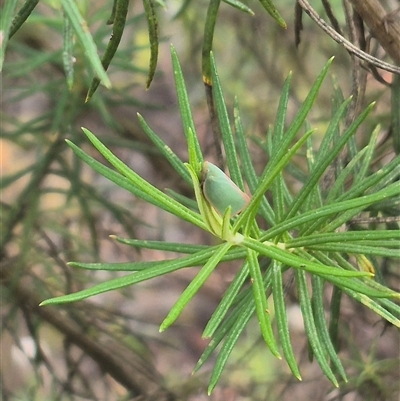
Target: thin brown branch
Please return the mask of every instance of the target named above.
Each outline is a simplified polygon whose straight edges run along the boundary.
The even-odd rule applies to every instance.
[[[384,70],[400,75],[400,67],[387,63],[361,50],[356,46],[337,32],[322,19],[318,14],[311,6],[307,0],[298,0],[299,4],[305,12],[309,15],[312,20],[316,22],[319,27],[325,32],[334,40],[341,45],[348,51],[363,60],[373,65]]]
[[[16,283],[12,276],[13,267],[12,261],[8,259],[8,263],[4,261],[0,267],[0,279],[4,285],[8,287],[15,301],[25,312],[36,315],[51,325],[62,333],[68,341],[78,347],[95,361],[103,372],[107,373],[126,388],[133,395],[144,401],[156,400],[163,401],[176,401],[177,397],[162,386],[161,379],[153,367],[146,363],[139,357],[115,340],[109,339],[106,344],[83,331],[81,326],[61,310],[54,307],[39,307],[41,300],[38,295],[20,280]]]
[[[400,18],[393,18],[390,13],[388,15],[379,0],[350,0],[352,4],[365,23],[369,28],[372,34],[377,40],[389,56],[393,59],[396,64],[400,65]]]

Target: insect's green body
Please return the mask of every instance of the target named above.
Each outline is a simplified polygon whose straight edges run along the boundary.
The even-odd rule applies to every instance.
[[[228,206],[231,206],[231,215],[233,216],[239,213],[248,205],[250,198],[247,194],[240,190],[234,182],[221,170],[216,166],[211,163],[206,161],[203,165],[202,172],[202,187],[204,196],[208,202],[220,215],[224,215],[225,212]]]

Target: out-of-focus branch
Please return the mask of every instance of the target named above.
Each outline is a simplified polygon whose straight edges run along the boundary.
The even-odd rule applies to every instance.
[[[350,0],[352,4],[365,23],[369,28],[372,34],[377,40],[387,53],[395,62],[396,64],[400,66],[400,18],[398,13],[396,19],[394,15],[387,14],[380,1],[376,0]]]
[[[307,0],[297,0],[300,6],[318,25],[321,29],[325,32],[333,39],[351,53],[355,55],[361,59],[377,67],[390,72],[395,73],[400,75],[400,67],[387,63],[363,51],[341,35],[334,29],[325,22],[311,6]]]
[[[12,260],[3,261],[0,267],[0,280],[11,292],[15,302],[27,312],[38,316],[62,333],[68,341],[78,347],[96,362],[102,371],[107,373],[126,388],[136,398],[145,401],[155,400],[162,401],[174,401],[178,399],[162,385],[162,379],[150,363],[146,364],[144,360],[115,340],[109,338],[106,344],[84,332],[78,324],[63,311],[54,307],[40,307],[41,298],[24,283],[22,278],[16,283],[12,277],[13,265]]]

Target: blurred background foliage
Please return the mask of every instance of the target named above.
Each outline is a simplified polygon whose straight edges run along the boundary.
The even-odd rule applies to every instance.
[[[63,66],[65,29],[65,19],[59,1],[39,1],[27,20],[8,42],[3,71],[1,105],[2,180],[1,185],[1,384],[3,400],[211,400],[216,401],[313,399],[396,400],[399,394],[399,333],[392,327],[386,326],[367,309],[348,301],[342,305],[342,355],[350,381],[339,389],[334,389],[315,364],[308,361],[307,348],[295,294],[289,291],[291,327],[303,378],[303,383],[296,382],[285,365],[273,359],[263,345],[254,320],[231,358],[229,366],[212,396],[205,396],[208,377],[207,367],[193,377],[189,375],[206,344],[201,338],[202,329],[233,275],[234,266],[227,264],[216,270],[201,292],[185,311],[176,325],[161,335],[158,326],[177,297],[194,275],[192,270],[181,272],[114,293],[108,293],[78,304],[41,308],[37,305],[44,299],[84,288],[108,278],[112,273],[75,270],[67,266],[68,260],[103,261],[151,260],[166,258],[157,251],[135,252],[110,240],[109,235],[195,243],[211,243],[213,239],[121,191],[81,163],[64,144],[67,137],[94,157],[99,157],[86,143],[80,127],[87,127],[136,171],[159,188],[170,188],[191,197],[191,189],[179,180],[165,160],[159,156],[139,127],[135,113],[140,112],[163,139],[183,160],[187,158],[173,81],[169,44],[173,43],[179,54],[201,143],[210,160],[216,159],[201,70],[201,52],[208,1],[170,1],[157,5],[158,30],[160,41],[157,71],[150,88],[146,90],[149,61],[148,29],[142,2],[131,2],[121,43],[107,72],[112,84],[110,90],[101,85],[88,103],[84,102],[92,77],[79,42],[75,41],[73,83],[69,87]],[[294,71],[289,113],[295,112],[316,76],[329,57],[335,55],[331,80],[324,83],[312,116],[312,124],[323,132],[329,122],[333,88],[340,87],[347,98],[354,87],[351,56],[304,15],[300,45],[295,47],[294,0],[279,1],[279,11],[288,24],[286,31],[273,21],[257,1],[247,2],[256,15],[250,16],[221,2],[216,26],[213,48],[229,110],[237,95],[248,137],[253,141],[253,159],[261,171],[265,163],[264,154],[255,144],[263,143],[268,127],[272,124],[283,81],[290,71]],[[393,90],[365,71],[365,93],[361,107],[375,100],[377,105],[356,137],[360,144],[368,143],[370,131],[379,123],[382,127],[375,162],[376,170],[393,156],[399,134],[393,122]],[[76,4],[86,21],[100,54],[104,53],[113,27],[105,24],[111,13],[112,2],[78,0]],[[330,4],[342,29],[346,31],[346,19],[342,1],[331,0]],[[393,267],[386,269],[383,261],[383,269],[392,288],[399,288],[399,276]],[[397,1],[383,1],[387,12],[396,19]],[[372,41],[371,53],[390,61],[378,44]],[[394,74],[380,70],[382,79],[392,83]],[[317,2],[314,7],[324,17],[323,5]],[[25,3],[15,1],[17,10]],[[300,168],[305,159],[298,158]]]

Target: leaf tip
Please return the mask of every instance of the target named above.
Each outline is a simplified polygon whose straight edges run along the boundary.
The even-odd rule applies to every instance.
[[[89,136],[91,133],[89,130],[84,127],[81,127],[82,132],[83,131],[86,136]]]

